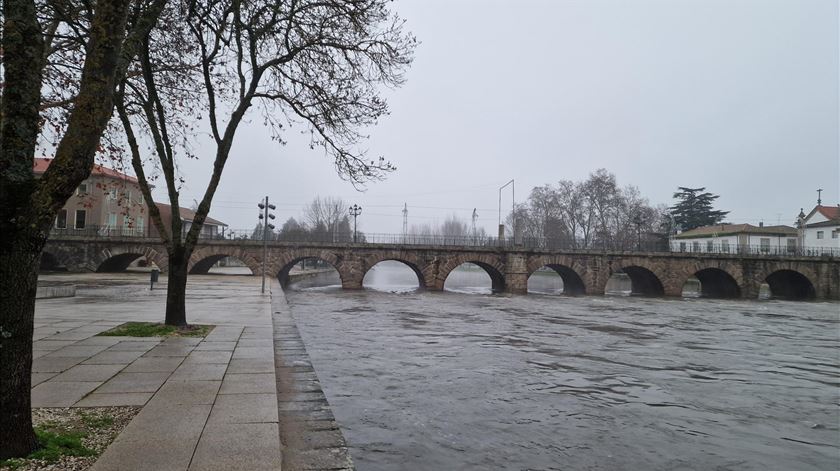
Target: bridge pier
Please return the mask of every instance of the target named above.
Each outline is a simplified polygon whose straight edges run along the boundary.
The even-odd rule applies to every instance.
[[[524,253],[513,252],[507,254],[505,264],[505,271],[504,275],[505,279],[505,292],[513,294],[527,294],[528,270],[528,255]]]

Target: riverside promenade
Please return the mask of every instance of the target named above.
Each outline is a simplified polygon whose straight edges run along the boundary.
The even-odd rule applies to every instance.
[[[32,407],[61,407],[142,406],[141,410],[95,463],[92,470],[266,470],[283,469],[353,469],[346,446],[307,355],[278,282],[272,283],[272,295],[260,293],[258,277],[193,276],[188,286],[188,322],[217,325],[205,338],[104,337],[95,335],[128,321],[162,321],[165,301],[165,281],[151,292],[144,276],[127,274],[47,276],[55,282],[78,282],[76,297],[39,300],[36,304]]]

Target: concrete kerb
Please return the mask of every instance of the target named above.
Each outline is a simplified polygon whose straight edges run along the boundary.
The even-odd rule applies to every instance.
[[[293,469],[355,470],[347,445],[312,366],[281,286],[277,280],[271,280],[271,302],[274,342],[277,402],[280,438],[283,456],[283,467]],[[283,348],[294,343],[295,348],[292,352]],[[306,375],[306,379],[299,376]]]

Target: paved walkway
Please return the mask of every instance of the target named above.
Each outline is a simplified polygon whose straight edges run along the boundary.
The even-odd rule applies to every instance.
[[[146,286],[134,283],[129,275],[114,275],[112,280],[92,277],[87,280],[99,283],[98,289],[86,290],[80,285],[77,297],[45,300],[37,302],[32,391],[33,407],[87,407],[128,405],[145,406],[95,464],[93,470],[279,470],[282,462],[278,405],[285,410],[300,408],[299,401],[312,400],[312,396],[278,396],[270,296],[260,294],[258,277],[191,277],[188,293],[188,321],[218,325],[206,338],[168,338],[98,337],[94,335],[127,321],[160,321],[165,300],[165,290],[149,292]],[[309,459],[288,468],[319,469],[321,461]],[[280,333],[278,339],[290,341],[290,347],[303,349],[303,344]],[[344,446],[343,439],[328,443],[333,450]],[[318,407],[331,415],[325,397]],[[333,421],[332,434],[342,435]],[[309,443],[309,434],[298,438]]]

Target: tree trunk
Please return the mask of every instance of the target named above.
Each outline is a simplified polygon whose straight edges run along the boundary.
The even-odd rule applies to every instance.
[[[31,378],[33,327],[40,247],[31,246],[25,235],[0,250],[0,290],[2,297],[0,304],[0,412],[0,460],[13,457],[25,456],[37,449],[38,445],[33,431],[31,417]]]
[[[189,255],[183,247],[177,247],[169,254],[168,269],[167,298],[165,318],[165,324],[176,326],[187,326],[185,307],[186,287],[188,274],[187,271],[189,259]]]

